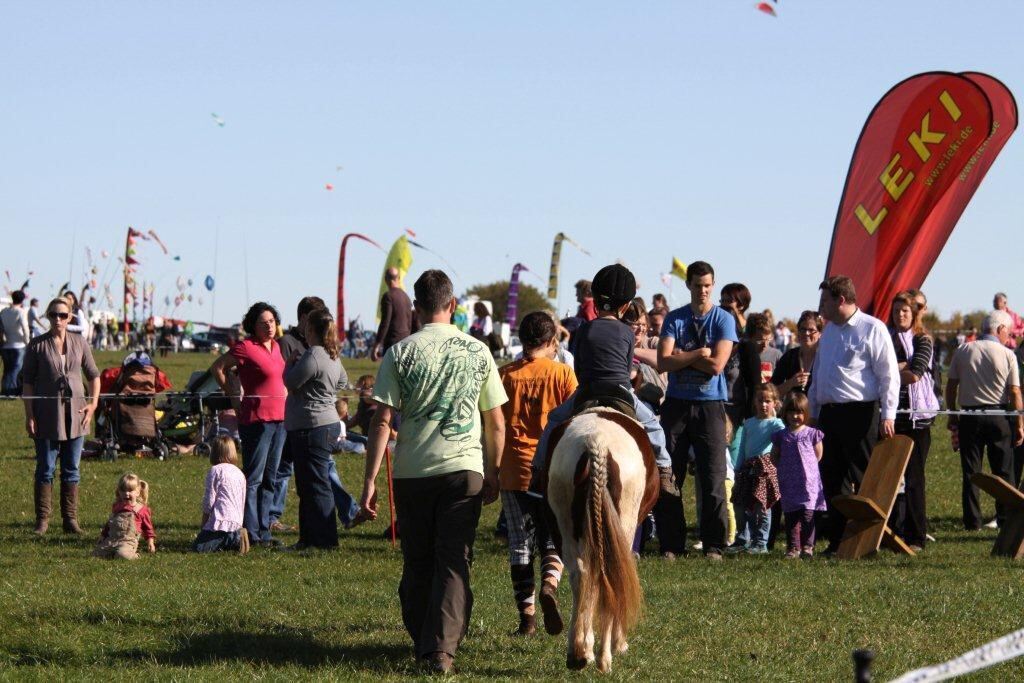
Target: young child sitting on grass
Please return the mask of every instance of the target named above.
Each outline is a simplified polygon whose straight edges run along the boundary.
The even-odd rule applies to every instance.
[[[246,490],[246,478],[238,466],[238,458],[234,440],[228,436],[218,436],[213,440],[210,458],[211,467],[206,477],[202,508],[203,512],[202,527],[191,548],[197,552],[237,551],[243,554],[249,551],[249,541],[247,533],[243,526],[243,518]]]
[[[101,536],[92,556],[107,559],[122,559],[133,560],[138,559],[138,547],[140,535],[146,540],[148,552],[152,553],[156,552],[155,533],[148,501],[149,486],[134,473],[126,473],[120,479],[115,491],[115,498],[110,517],[101,532]]]

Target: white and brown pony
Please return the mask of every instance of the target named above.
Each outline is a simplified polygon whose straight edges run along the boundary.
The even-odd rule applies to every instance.
[[[563,562],[569,574],[573,593],[573,609],[568,636],[567,667],[580,670],[594,660],[595,627],[599,628],[601,637],[598,667],[602,672],[610,670],[613,650],[619,655],[627,650],[626,633],[637,623],[642,603],[642,592],[632,551],[632,543],[637,526],[653,506],[659,493],[659,479],[652,449],[642,426],[622,413],[606,408],[595,408],[581,413],[552,432],[547,472],[547,500],[556,521]]]

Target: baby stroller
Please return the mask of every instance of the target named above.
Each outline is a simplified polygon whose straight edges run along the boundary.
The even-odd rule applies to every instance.
[[[97,436],[104,427],[107,433],[102,442],[101,459],[116,460],[119,453],[150,453],[162,461],[169,454],[156,421],[155,398],[157,394],[170,388],[171,384],[166,375],[155,365],[145,351],[136,351],[127,356],[120,367],[110,368],[101,373],[101,394],[116,394],[115,397],[101,399],[97,427]]]
[[[170,396],[166,405],[162,406],[164,412],[158,426],[167,440],[179,446],[194,446],[194,454],[201,457],[208,457],[210,453],[210,441],[222,432],[218,412],[231,408],[230,400],[224,393],[208,370],[193,372],[183,393]]]

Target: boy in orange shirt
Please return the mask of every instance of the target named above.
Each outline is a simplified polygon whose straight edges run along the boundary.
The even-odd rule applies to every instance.
[[[533,312],[524,317],[519,329],[519,336],[524,348],[522,359],[502,367],[499,373],[509,400],[503,407],[506,426],[504,451],[499,473],[500,493],[507,520],[511,579],[520,617],[518,635],[530,635],[536,632],[533,560],[535,548],[541,556],[542,585],[540,598],[545,617],[545,630],[554,635],[563,629],[557,606],[557,587],[562,573],[562,564],[550,535],[543,513],[544,501],[527,493],[531,478],[533,458],[550,411],[570,398],[577,388],[577,380],[571,367],[553,360],[558,347],[555,322],[547,313]]]

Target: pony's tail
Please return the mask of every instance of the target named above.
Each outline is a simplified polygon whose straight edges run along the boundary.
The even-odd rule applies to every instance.
[[[620,625],[624,632],[636,624],[642,602],[642,592],[632,552],[632,539],[626,538],[608,487],[608,473],[607,450],[599,449],[601,453],[588,453],[590,468],[589,487],[587,491],[586,518],[583,532],[585,536],[583,562],[586,569],[581,575],[580,596],[582,604],[596,604],[600,615]]]

